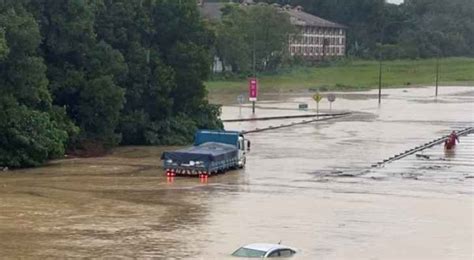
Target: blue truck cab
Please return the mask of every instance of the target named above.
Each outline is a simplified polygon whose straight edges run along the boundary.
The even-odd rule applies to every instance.
[[[165,171],[168,176],[182,175],[187,176],[208,176],[225,172],[231,169],[242,168],[246,165],[246,153],[249,148],[250,142],[244,138],[242,133],[234,131],[224,131],[200,130],[196,132],[193,146],[175,151],[168,151],[163,153],[161,157]]]

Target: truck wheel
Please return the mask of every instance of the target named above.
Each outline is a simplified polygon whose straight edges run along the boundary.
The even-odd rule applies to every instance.
[[[242,163],[242,165],[238,165],[239,170],[240,169],[243,169],[245,167],[246,163],[246,159],[245,157]]]

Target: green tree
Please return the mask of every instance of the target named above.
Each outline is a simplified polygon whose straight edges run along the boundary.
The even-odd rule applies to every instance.
[[[227,66],[231,66],[233,72],[241,73],[246,72],[250,72],[252,68],[252,53],[249,52],[250,45],[246,40],[247,36],[246,29],[249,25],[247,25],[247,15],[242,8],[238,8],[234,5],[227,5],[223,11],[223,16],[222,21],[215,26],[216,38],[216,51],[215,55],[220,58],[223,64],[223,70],[226,70]]]
[[[390,48],[388,57],[395,58],[399,57],[418,58],[432,57],[437,55],[454,56],[474,56],[474,50],[468,46],[474,46],[474,0],[405,0],[404,4],[398,5],[391,4],[383,0],[361,0],[357,1],[349,0],[266,0],[262,2],[296,5],[304,6],[305,11],[324,18],[348,25],[348,52],[359,57],[377,57],[379,50],[378,45],[386,45],[384,49]]]
[[[474,56],[474,51],[471,47],[474,46],[474,19],[473,15],[474,9],[474,2],[469,0],[456,0],[448,1],[436,0],[432,1],[420,0],[407,0],[401,7],[404,12],[413,18],[404,27],[399,38],[399,43],[406,49],[408,57],[431,57],[439,55],[448,56],[460,56],[467,55]]]
[[[8,53],[9,52],[9,48],[8,48],[5,36],[5,30],[4,28],[0,28],[0,61],[4,59]]]
[[[210,65],[209,54],[212,38],[210,32],[206,29],[197,12],[195,1],[188,0],[179,2],[145,0],[141,1],[113,0],[106,0],[99,10],[95,27],[99,39],[110,44],[114,48],[122,53],[128,69],[120,78],[118,82],[125,90],[126,103],[121,114],[120,125],[120,132],[123,138],[122,143],[127,144],[168,144],[188,142],[192,139],[192,133],[196,127],[194,116],[200,106],[211,106],[204,102],[206,94],[203,80],[208,77]],[[202,124],[203,127],[219,125],[217,115],[208,116],[209,124]],[[209,109],[201,112],[208,113]]]
[[[51,105],[51,97],[48,90],[48,81],[46,77],[46,67],[42,59],[37,52],[38,47],[41,41],[41,37],[38,26],[34,18],[24,7],[22,1],[4,1],[0,8],[0,62],[0,134],[0,166],[16,167],[35,166],[40,164],[49,159],[64,155],[65,144],[68,136],[59,123],[54,120],[51,115],[60,115]]]
[[[145,137],[145,132],[151,122],[165,120],[171,115],[173,101],[170,96],[171,89],[175,87],[173,70],[163,62],[160,51],[160,46],[155,40],[159,35],[153,25],[153,13],[159,3],[155,1],[145,1],[107,0],[99,11],[96,26],[99,38],[108,43],[123,54],[128,71],[120,76],[119,83],[125,90],[126,103],[120,121],[120,131],[123,137],[123,144],[143,144],[148,143]]]
[[[59,128],[55,122],[48,113],[30,109],[23,105],[17,105],[13,99],[6,97],[0,97],[0,133],[0,166],[17,167],[28,167],[42,165],[47,159],[61,157],[64,153],[64,145],[67,140],[67,133]]]
[[[96,38],[96,33],[94,28],[97,11],[103,1],[86,1],[82,0],[60,1],[39,0],[30,2],[30,8],[40,22],[40,26],[43,37],[41,48],[48,67],[48,77],[50,81],[50,88],[54,98],[53,103],[61,107],[65,107],[68,115],[81,129],[81,133],[78,139],[78,144],[84,141],[92,141],[108,146],[117,144],[120,140],[120,135],[115,133],[118,122],[118,115],[124,103],[123,90],[116,84],[126,69],[122,55],[104,42],[99,42]]]
[[[242,7],[238,5],[228,5],[223,11],[223,21],[216,27],[217,41],[217,54],[225,65],[231,65],[233,70],[237,72],[250,72],[253,68],[253,59],[255,54],[255,69],[258,71],[271,71],[276,69],[282,62],[287,54],[288,44],[288,35],[296,33],[294,26],[291,24],[289,16],[285,13],[270,5],[258,5]]]
[[[12,3],[1,8],[0,19],[0,28],[5,28],[5,43],[8,47],[9,51],[1,66],[0,77],[1,92],[5,94],[12,94],[18,102],[31,108],[44,110],[49,109],[51,102],[51,97],[48,90],[48,81],[46,77],[46,67],[42,58],[38,55],[37,50],[41,37],[37,24],[32,15],[26,11],[20,3]]]

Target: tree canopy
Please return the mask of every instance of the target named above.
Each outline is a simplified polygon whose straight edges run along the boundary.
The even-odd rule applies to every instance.
[[[0,125],[0,166],[18,167],[39,165],[46,160],[63,155],[66,149],[73,150],[85,148],[91,143],[101,147],[109,147],[119,144],[182,144],[190,142],[196,128],[223,128],[219,118],[220,108],[206,102],[206,92],[203,82],[209,75],[211,58],[210,51],[214,41],[213,35],[201,19],[194,0],[169,1],[165,0],[142,0],[138,1],[118,0],[2,0],[0,7]]]
[[[223,16],[222,21],[215,26],[216,36],[216,54],[222,61],[225,67],[230,66],[233,72],[248,73],[254,70],[259,71],[268,71],[275,70],[282,62],[287,55],[288,43],[288,35],[292,34],[296,32],[287,14],[270,5],[254,5],[243,8],[235,4],[229,4],[223,10]]]

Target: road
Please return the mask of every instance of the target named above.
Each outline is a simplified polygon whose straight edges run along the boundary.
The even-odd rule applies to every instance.
[[[381,108],[377,105],[376,92],[338,93],[332,110],[354,112],[351,116],[335,120],[301,125],[248,135],[253,142],[246,169],[208,179],[207,183],[188,178],[167,179],[159,168],[159,155],[165,148],[124,147],[103,158],[60,160],[46,167],[0,173],[0,250],[4,258],[127,257],[169,259],[227,259],[232,251],[243,244],[258,242],[282,242],[299,249],[298,259],[473,259],[473,196],[474,136],[462,137],[454,153],[445,153],[440,145],[423,152],[424,157],[414,155],[378,168],[369,167],[374,163],[446,134],[453,130],[474,125],[474,89],[469,87],[442,87],[438,99],[433,98],[434,88],[417,88],[385,90]],[[278,97],[268,96],[258,103],[257,116],[308,113],[293,110],[300,103],[307,103],[314,108],[310,93]],[[289,122],[276,120],[228,123],[226,129],[247,130]],[[225,106],[222,118],[239,117],[239,106]],[[247,105],[242,110],[241,117],[251,116]],[[329,107],[323,100],[319,108]]]

